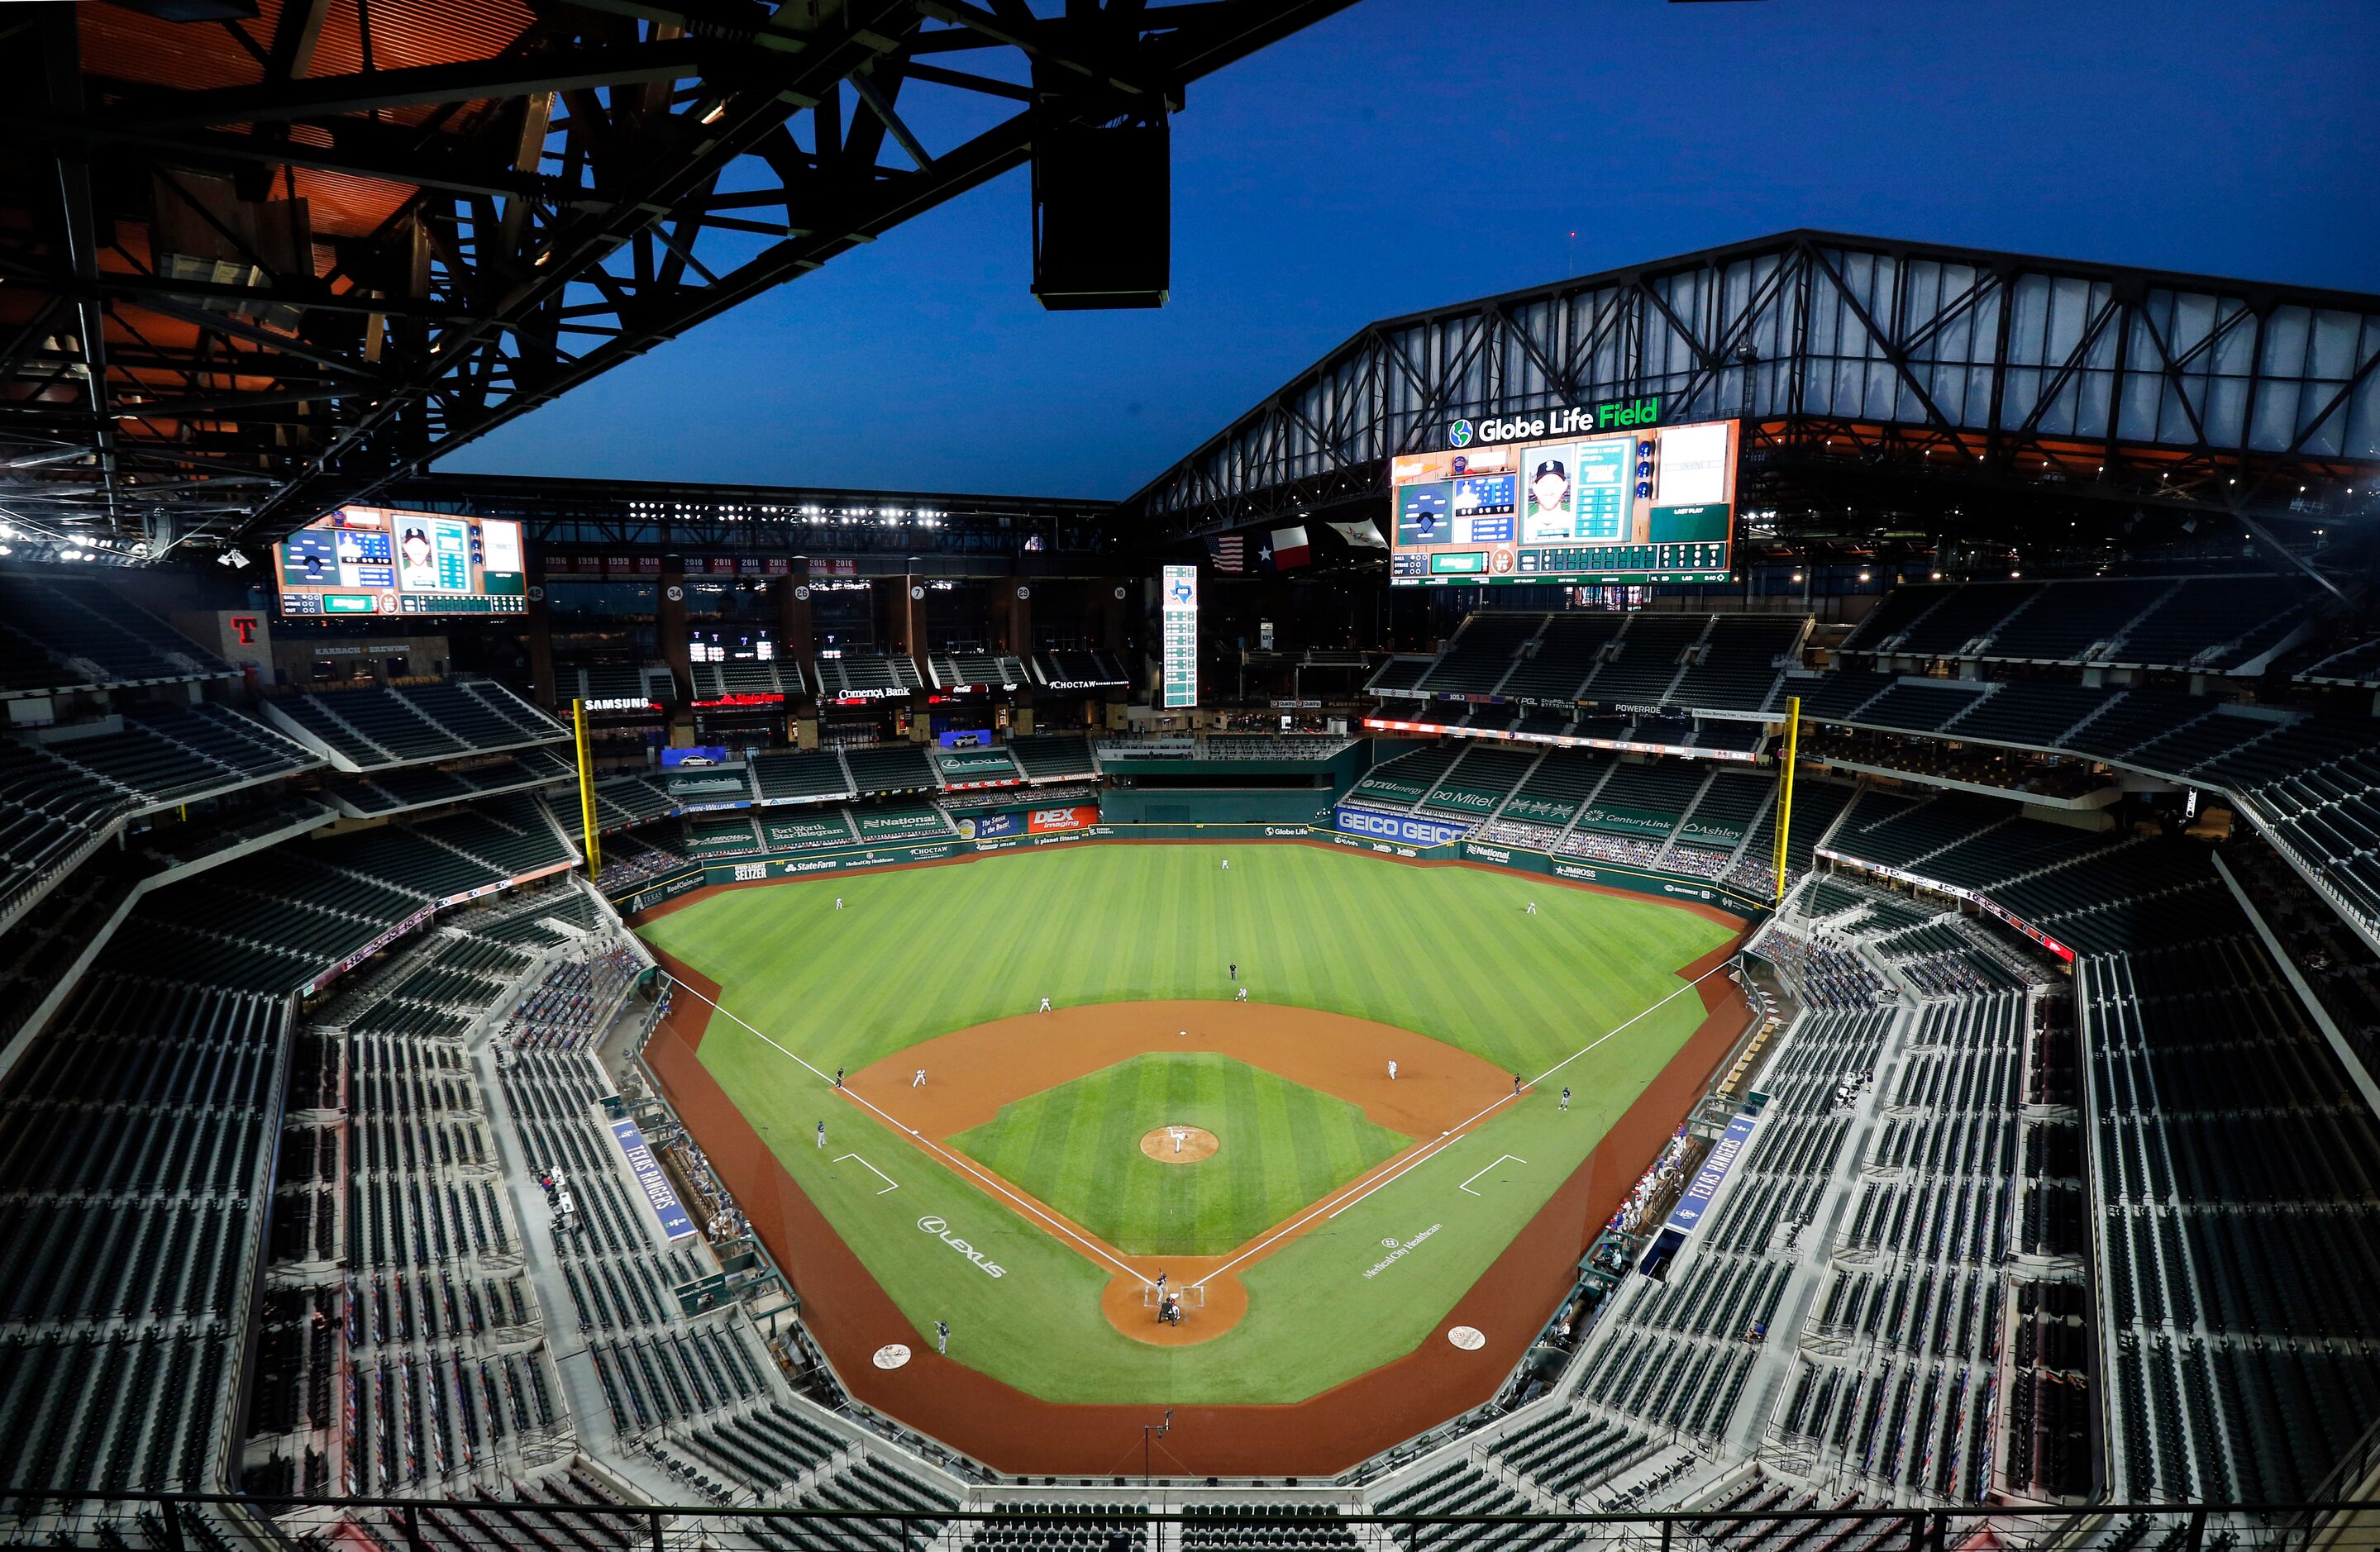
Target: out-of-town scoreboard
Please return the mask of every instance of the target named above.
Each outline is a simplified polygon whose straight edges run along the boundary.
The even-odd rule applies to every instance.
[[[1559,584],[1609,585],[1725,582],[1731,576],[1739,425],[1731,420],[1661,425],[1661,400],[1657,396],[1495,418],[1451,421],[1442,451],[1395,456],[1390,468],[1394,525],[1391,586]]]
[[[1193,708],[1197,703],[1197,578],[1195,565],[1168,565],[1163,567],[1161,609],[1163,656],[1162,705],[1168,709]]]

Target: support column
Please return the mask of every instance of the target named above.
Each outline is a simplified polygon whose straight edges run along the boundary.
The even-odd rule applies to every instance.
[[[1095,604],[1101,648],[1111,653],[1119,653],[1123,649],[1125,610],[1129,590],[1126,584],[1111,579],[1103,579],[1093,585],[1098,588]]]
[[[923,592],[924,578],[914,573],[905,573],[900,579],[901,588],[896,614],[899,624],[902,649],[917,661],[922,673],[927,653],[927,616]]]
[[[805,674],[814,678],[815,642],[812,603],[808,596],[809,583],[807,557],[794,557],[779,595],[777,649],[780,659],[799,665]]]
[[[819,744],[817,717],[814,705],[806,711],[802,704],[814,692],[817,679],[815,631],[807,556],[793,557],[780,590],[777,648],[782,668],[796,669],[803,676],[804,688],[790,694],[785,708],[785,734],[790,743],[803,749],[815,749]]]
[[[550,709],[557,707],[565,697],[556,683],[549,609],[541,566],[537,561],[530,561],[525,615],[525,627],[531,681],[542,703]]]
[[[656,631],[662,660],[670,672],[682,700],[690,700],[692,690],[683,558],[674,554],[664,556],[659,585],[656,611]]]
[[[1004,579],[1002,585],[1008,608],[1008,643],[1010,651],[1020,656],[1029,655],[1035,639],[1032,623],[1032,580],[1023,576],[1011,576]]]

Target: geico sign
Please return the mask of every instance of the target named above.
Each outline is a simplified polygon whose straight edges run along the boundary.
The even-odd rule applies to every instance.
[[[1402,822],[1392,817],[1377,815],[1353,810],[1342,811],[1342,821],[1344,828],[1354,832],[1402,838],[1403,832]]]
[[[917,1220],[920,1231],[935,1236],[965,1256],[990,1277],[996,1279],[1004,1277],[1004,1268],[970,1245],[968,1242],[949,1232],[946,1220],[939,1217],[928,1216]]]

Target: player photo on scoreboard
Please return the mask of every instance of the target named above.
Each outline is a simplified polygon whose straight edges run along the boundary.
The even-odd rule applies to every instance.
[[[1577,447],[1568,443],[1547,443],[1527,449],[1523,460],[1522,478],[1523,542],[1531,544],[1571,540],[1575,535]]]

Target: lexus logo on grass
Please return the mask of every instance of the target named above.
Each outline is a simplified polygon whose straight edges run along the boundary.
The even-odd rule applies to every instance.
[[[917,1223],[920,1231],[934,1236],[962,1254],[994,1279],[1004,1277],[1005,1269],[972,1246],[965,1239],[950,1234],[945,1219],[929,1215],[919,1219]]]

